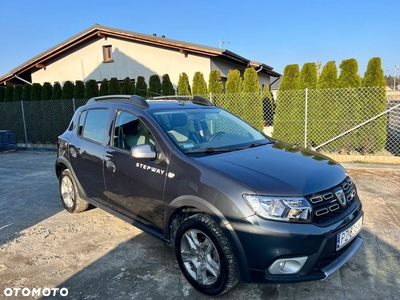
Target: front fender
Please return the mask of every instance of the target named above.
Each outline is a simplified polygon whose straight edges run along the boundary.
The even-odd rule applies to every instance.
[[[219,210],[209,202],[199,197],[192,195],[185,195],[183,196],[179,196],[170,203],[166,211],[166,215],[164,222],[165,238],[169,239],[170,234],[169,231],[173,216],[175,212],[182,208],[189,208],[197,212],[201,212],[210,215],[219,226],[229,241],[236,259],[236,261],[240,277],[243,282],[251,283],[252,281],[249,271],[247,260],[241,243],[236,233],[229,222]]]

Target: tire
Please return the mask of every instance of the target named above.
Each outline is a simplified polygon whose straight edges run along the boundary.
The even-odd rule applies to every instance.
[[[219,295],[226,292],[235,286],[238,282],[238,274],[235,259],[228,241],[214,220],[209,216],[205,214],[196,214],[184,220],[179,226],[176,232],[175,241],[175,252],[180,269],[190,284],[195,288],[201,292],[208,295]]]
[[[62,171],[60,178],[59,185],[61,200],[64,207],[68,212],[73,213],[79,213],[88,209],[89,203],[81,198],[80,198],[75,181],[71,173],[68,169]]]

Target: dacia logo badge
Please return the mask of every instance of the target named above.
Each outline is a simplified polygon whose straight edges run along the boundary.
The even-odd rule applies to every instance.
[[[346,206],[346,197],[344,191],[341,189],[335,192],[337,198],[342,206],[342,207]]]

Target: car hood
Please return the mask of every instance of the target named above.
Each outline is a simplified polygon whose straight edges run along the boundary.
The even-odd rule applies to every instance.
[[[248,149],[213,155],[209,155],[198,159],[198,161],[209,166],[234,178],[253,189],[259,194],[275,196],[303,196],[318,192],[332,187],[338,184],[344,180],[346,176],[346,171],[336,162],[325,156],[313,151],[282,142],[275,142],[275,143]]]

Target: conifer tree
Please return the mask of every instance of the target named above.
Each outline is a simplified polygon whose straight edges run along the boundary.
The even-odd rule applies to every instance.
[[[256,128],[262,130],[264,126],[263,104],[262,97],[260,93],[260,85],[257,73],[255,69],[250,67],[245,70],[243,78],[243,85],[242,98],[239,103],[242,111],[239,116]]]
[[[13,97],[13,101],[20,101],[22,100],[23,86],[24,85],[16,85],[14,89]]]
[[[72,99],[74,95],[74,83],[70,81],[66,81],[63,86],[62,93],[61,99],[62,98],[64,100],[68,99]]]
[[[123,81],[121,88],[121,94],[126,95],[131,95],[135,94],[135,91],[133,83],[130,77],[126,77]]]
[[[108,95],[117,95],[121,93],[121,87],[117,78],[116,77],[112,77],[109,82],[108,89]]]
[[[104,78],[101,83],[100,86],[98,95],[100,96],[104,96],[108,95],[109,83],[109,81],[105,78]]]
[[[361,121],[365,121],[385,111],[387,105],[385,88],[386,82],[384,76],[384,72],[382,68],[380,57],[374,57],[369,60],[368,65],[361,84],[363,88],[361,96],[361,108],[360,112],[361,116]],[[360,128],[359,132],[360,146],[361,150],[366,154],[376,152],[383,149],[385,147],[387,131],[386,130],[387,117],[386,114],[377,119]]]
[[[147,84],[144,77],[142,76],[138,76],[136,86],[136,94],[140,96],[145,97],[147,96]]]
[[[0,86],[0,102],[4,102],[5,98],[5,86]]]
[[[6,86],[5,91],[5,100],[3,101],[8,102],[12,102],[13,100],[14,90],[14,86]]]
[[[335,61],[331,61],[327,62],[325,66],[324,66],[320,76],[318,79],[317,87],[321,89],[333,89],[338,87],[338,74],[337,70],[336,63]]]
[[[193,81],[192,85],[193,95],[198,95],[204,97],[208,97],[207,84],[202,73],[198,71],[194,74]]]
[[[153,97],[160,96],[161,94],[162,87],[160,77],[156,74],[152,75],[151,75],[149,79],[149,87],[148,89],[149,97]]]
[[[220,71],[218,70],[212,70],[210,73],[208,86],[211,99],[210,99],[215,105],[219,105],[219,99],[221,99],[223,95],[223,85],[221,79]]]
[[[171,95],[175,95],[175,90],[171,82],[168,74],[164,74],[162,77],[161,90],[161,94],[165,96]]]
[[[53,90],[53,86],[49,82],[45,82],[43,85],[41,95],[41,100],[51,100],[51,98]]]
[[[190,87],[188,75],[184,72],[181,75],[180,73],[177,90],[178,95],[191,95],[191,89]]]
[[[97,80],[91,79],[85,83],[85,98],[88,99],[93,97],[97,97],[98,95],[98,85],[96,81]]]
[[[38,83],[33,83],[32,86],[31,95],[31,99],[34,101],[41,101],[42,85]]]
[[[62,88],[59,82],[55,82],[53,88],[51,98],[51,100],[60,100],[62,95]]]
[[[77,99],[84,99],[85,86],[83,81],[79,80],[77,80],[76,82],[75,80],[74,93],[74,98]]]
[[[23,87],[22,100],[27,101],[31,100],[31,95],[32,85],[28,84],[24,84]]]
[[[300,74],[299,67],[296,63],[285,67],[278,93],[276,104],[274,123],[273,137],[282,140],[292,143],[302,144],[298,130],[294,125],[295,120],[292,119],[292,114],[293,106],[299,104],[300,99],[304,99],[302,91],[299,90],[300,84]]]
[[[223,101],[219,104],[223,108],[240,117],[242,110],[240,102],[241,102],[242,91],[243,85],[243,81],[239,70],[235,69],[236,70],[230,70],[228,73],[226,85],[226,93]]]

